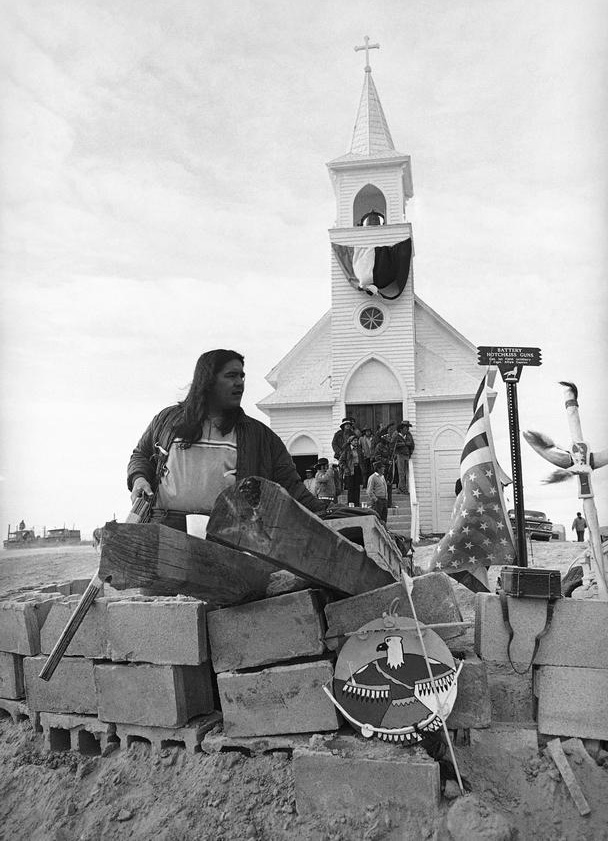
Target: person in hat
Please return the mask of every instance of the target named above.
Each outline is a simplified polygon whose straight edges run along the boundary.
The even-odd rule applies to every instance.
[[[152,499],[152,520],[186,532],[186,513],[210,514],[219,493],[236,482],[251,475],[269,479],[281,485],[293,497],[311,511],[321,513],[328,505],[310,493],[301,481],[291,457],[281,439],[263,423],[246,415],[240,406],[244,388],[244,356],[232,350],[216,349],[202,354],[197,361],[188,393],[183,401],[164,409],[154,417],[134,449],[128,464],[127,481],[132,501],[143,495]]]
[[[339,428],[333,436],[331,444],[334,456],[338,461],[342,453],[346,442],[352,435],[354,431],[354,423],[352,418],[347,417],[343,418]]]
[[[315,470],[311,468],[305,470],[305,474],[304,485],[312,494],[315,494]]]
[[[362,474],[362,483],[365,488],[368,480],[373,471],[372,460],[372,453],[374,447],[372,429],[370,428],[365,428],[359,439],[363,459]]]
[[[343,478],[344,485],[348,493],[348,503],[352,503],[357,508],[360,504],[360,496],[363,458],[358,436],[353,432],[346,441],[339,459],[339,464]]]
[[[378,460],[373,463],[374,471],[369,478],[367,484],[367,493],[370,500],[372,509],[376,512],[381,520],[386,523],[388,510],[388,489],[386,480],[384,474],[385,469],[383,460]]]
[[[391,438],[391,443],[397,464],[398,478],[398,491],[404,494],[409,493],[408,480],[408,472],[409,462],[415,446],[413,437],[410,432],[411,424],[408,420],[403,420],[397,427]]]
[[[322,500],[334,501],[336,497],[336,490],[333,471],[329,469],[329,463],[327,458],[320,458],[316,465],[317,471],[315,477],[315,492],[317,497]]]

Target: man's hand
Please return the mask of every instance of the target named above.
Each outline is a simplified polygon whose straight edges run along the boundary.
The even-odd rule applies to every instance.
[[[131,494],[131,499],[132,503],[135,503],[136,499],[142,496],[153,496],[153,492],[150,484],[143,476],[139,476],[134,482]]]

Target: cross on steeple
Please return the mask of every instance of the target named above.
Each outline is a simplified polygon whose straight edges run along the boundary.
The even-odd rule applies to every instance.
[[[366,73],[367,72],[371,72],[371,67],[369,64],[369,50],[374,49],[380,49],[379,43],[371,44],[369,42],[369,36],[366,35],[364,38],[364,45],[360,46],[355,46],[353,50],[358,51],[365,50],[366,65],[364,69]]]

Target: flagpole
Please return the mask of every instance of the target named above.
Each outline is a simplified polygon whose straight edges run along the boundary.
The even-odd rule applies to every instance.
[[[465,792],[446,721],[443,712],[443,704],[440,700],[434,677],[424,641],[423,636],[423,632],[420,626],[412,596],[413,584],[412,578],[402,569],[403,584],[407,593],[412,616],[415,622],[417,632],[437,706],[437,713],[441,721],[455,771],[461,794],[464,796]]]

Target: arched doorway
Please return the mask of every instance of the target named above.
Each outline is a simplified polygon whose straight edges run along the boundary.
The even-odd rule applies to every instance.
[[[355,418],[361,429],[368,427],[375,431],[378,426],[384,426],[390,422],[398,423],[403,417],[403,394],[401,386],[395,375],[386,364],[376,358],[370,358],[362,363],[353,373],[348,381],[345,392],[345,414]]]
[[[301,480],[305,479],[307,469],[312,469],[318,460],[318,446],[310,435],[303,433],[298,433],[288,445],[288,450],[293,460]]]

